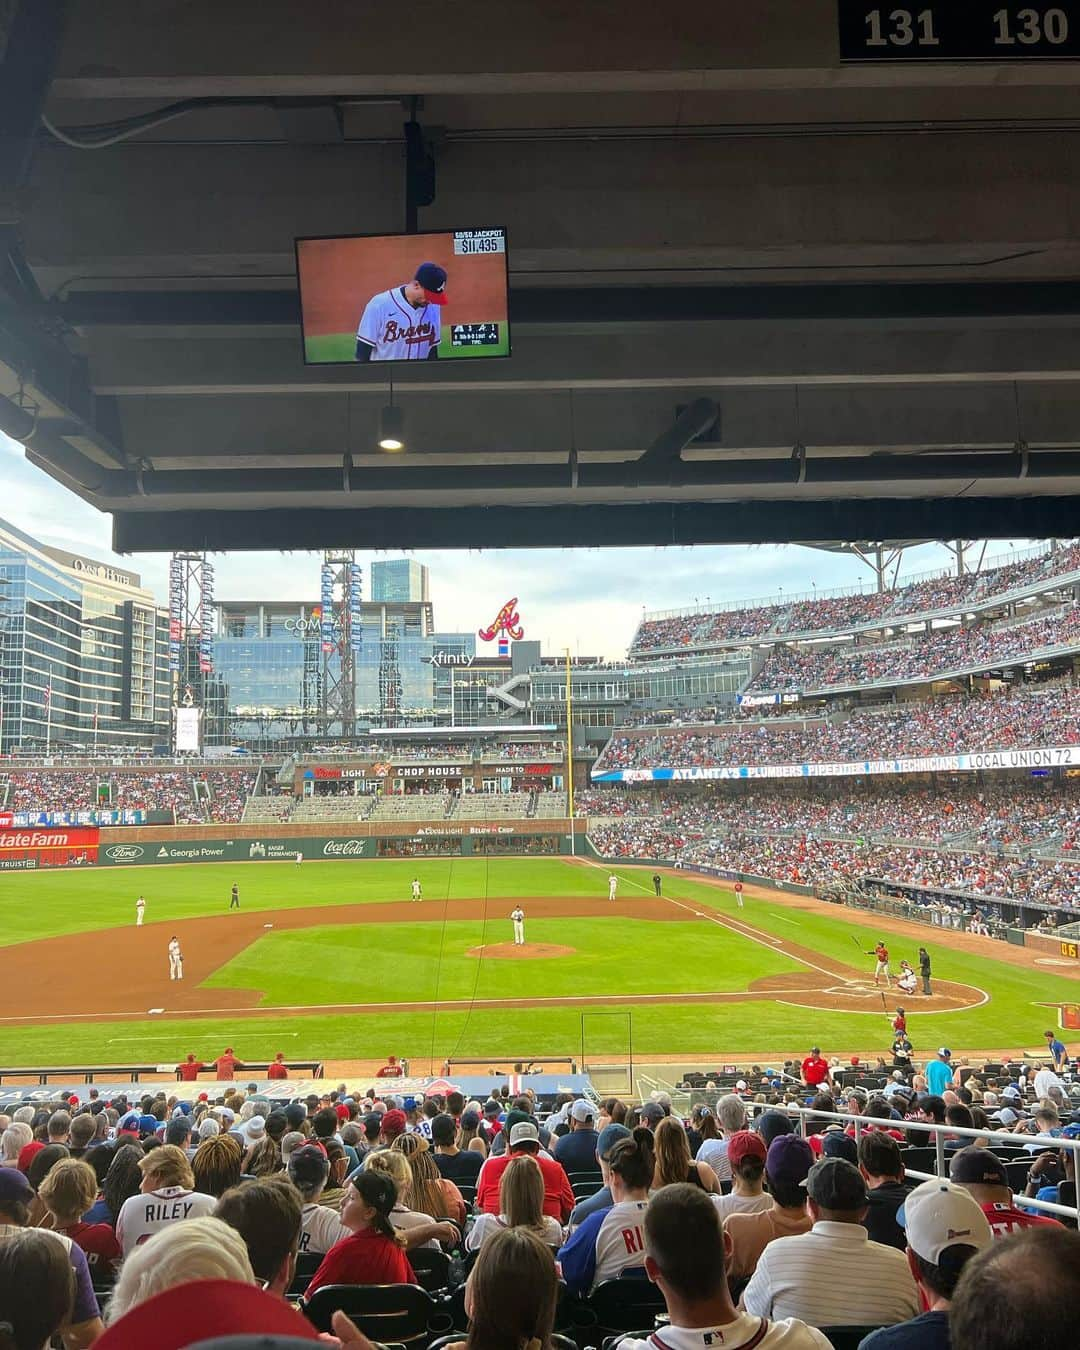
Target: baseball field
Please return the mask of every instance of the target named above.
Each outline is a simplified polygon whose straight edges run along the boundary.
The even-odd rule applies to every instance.
[[[934,995],[904,999],[917,1054],[947,1043],[955,1050],[1015,1050],[1040,1045],[1043,1028],[1057,1025],[1057,1005],[1080,998],[1080,965],[1067,966],[999,942],[854,912],[802,897],[752,893],[741,910],[728,887],[665,871],[662,898],[654,896],[650,869],[617,866],[618,897],[608,900],[608,869],[579,859],[474,859],[181,865],[6,875],[0,917],[0,1065],[175,1061],[189,1050],[210,1059],[228,1044],[245,1058],[379,1059],[390,1051],[409,1058],[417,1072],[448,1057],[484,1059],[497,1064],[553,1054],[588,1058],[626,1060],[630,1027],[635,1058],[801,1055],[815,1042],[831,1053],[885,1054],[891,1039],[887,1015],[899,1000],[874,987],[869,949],[884,935],[895,966],[925,943],[934,966]],[[184,980],[170,981],[167,946],[175,934],[184,952]],[[518,903],[525,912],[525,946],[514,946],[510,913]],[[135,901],[146,897],[145,925],[135,927]],[[228,910],[232,883],[240,887],[240,912]],[[423,902],[411,901],[412,878],[422,883]]]

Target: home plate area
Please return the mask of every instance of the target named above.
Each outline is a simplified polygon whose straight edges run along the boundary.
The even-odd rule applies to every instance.
[[[576,955],[576,949],[568,946],[545,943],[532,943],[516,944],[511,941],[495,944],[484,944],[468,949],[465,954],[470,957],[489,959],[525,960],[534,959],[546,959]]]

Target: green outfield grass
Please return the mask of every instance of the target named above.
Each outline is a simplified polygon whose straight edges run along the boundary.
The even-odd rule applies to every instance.
[[[346,363],[355,361],[356,338],[354,332],[310,336],[305,339],[305,355],[308,363]],[[456,360],[509,355],[510,348],[508,323],[504,321],[499,324],[499,338],[497,343],[485,346],[451,347],[449,327],[446,321],[440,343],[438,360]]]
[[[888,1023],[881,1013],[821,1013],[769,1002],[689,1005],[634,1004],[636,994],[739,990],[763,975],[799,969],[789,958],[713,924],[599,918],[527,920],[527,939],[575,947],[574,956],[525,964],[466,957],[467,948],[511,938],[503,906],[493,904],[489,921],[410,922],[275,932],[259,940],[207,980],[207,1006],[214,1007],[213,988],[240,987],[261,990],[266,1006],[500,998],[628,995],[619,1008],[587,1008],[587,1055],[626,1057],[626,1012],[632,1012],[634,1056],[770,1054],[807,1048],[811,1040],[839,1053],[888,1047]],[[411,877],[420,876],[427,903],[446,897],[509,900],[539,895],[606,895],[607,867],[585,868],[554,859],[479,859],[200,865],[11,874],[1,880],[0,944],[133,923],[135,896],[146,895],[148,922],[217,913],[227,908],[230,884],[238,880],[244,909],[259,910],[408,899]],[[430,1012],[351,1015],[293,1012],[243,1020],[195,1017],[176,1022],[139,1021],[10,1028],[0,1024],[0,1061],[8,1064],[143,1058],[170,1062],[189,1049],[205,1057],[232,1043],[242,1057],[267,1058],[280,1049],[293,1057],[370,1058],[392,1050],[416,1060],[449,1056],[502,1060],[581,1053],[581,1007],[500,1010],[475,1006]],[[937,977],[973,985],[991,995],[986,1005],[964,1012],[920,1016],[917,998],[910,1001],[910,1028],[917,1050],[1034,1046],[1056,1015],[1040,1003],[1078,1000],[1080,982],[952,949],[929,927],[923,934]],[[756,927],[868,971],[866,951],[877,935],[871,916],[844,910],[814,915],[779,901],[748,900],[741,917]],[[738,914],[730,891],[685,877],[667,877],[664,894],[705,909]],[[648,870],[616,866],[624,896],[651,892]],[[914,958],[917,942],[889,935],[893,956]]]

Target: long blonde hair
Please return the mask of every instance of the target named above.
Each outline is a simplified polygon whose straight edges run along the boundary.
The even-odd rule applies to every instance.
[[[652,1188],[657,1189],[667,1184],[686,1183],[692,1163],[687,1135],[681,1121],[674,1117],[666,1117],[657,1124],[654,1134],[655,1170]]]
[[[425,1140],[420,1136],[413,1134],[397,1136],[391,1147],[405,1156],[410,1169],[412,1205],[415,1209],[436,1219],[443,1217],[448,1209],[441,1175]]]
[[[407,1159],[401,1152],[390,1149],[382,1149],[370,1154],[366,1160],[364,1170],[386,1174],[394,1184],[397,1203],[406,1208],[411,1208],[411,1173]]]
[[[498,1230],[482,1245],[470,1278],[472,1305],[466,1342],[467,1350],[549,1350],[558,1291],[558,1282],[553,1253],[534,1231],[523,1227],[510,1227]]]
[[[500,1182],[499,1197],[500,1211],[509,1227],[522,1227],[542,1233],[544,1229],[543,1207],[545,1192],[543,1175],[536,1160],[527,1154],[522,1154],[513,1157],[504,1171]]]

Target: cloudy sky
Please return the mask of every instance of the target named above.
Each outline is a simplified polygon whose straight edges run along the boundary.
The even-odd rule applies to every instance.
[[[871,574],[856,560],[796,546],[583,550],[434,551],[411,554],[429,566],[437,627],[444,631],[471,631],[491,621],[503,601],[516,594],[527,637],[541,639],[546,649],[615,658],[624,655],[643,610],[679,608],[707,598],[723,602],[798,594],[860,584]],[[0,516],[40,541],[136,570],[163,601],[168,555],[140,554],[120,559],[110,551],[111,517],[100,514],[25,461],[21,448],[0,434]],[[312,554],[235,553],[215,556],[217,596],[222,599],[317,598],[319,558]],[[913,572],[948,566],[951,557],[937,545],[910,550],[903,570]],[[992,544],[989,554],[1006,552],[1008,541]],[[374,556],[384,556],[363,552],[358,557],[365,568]]]

